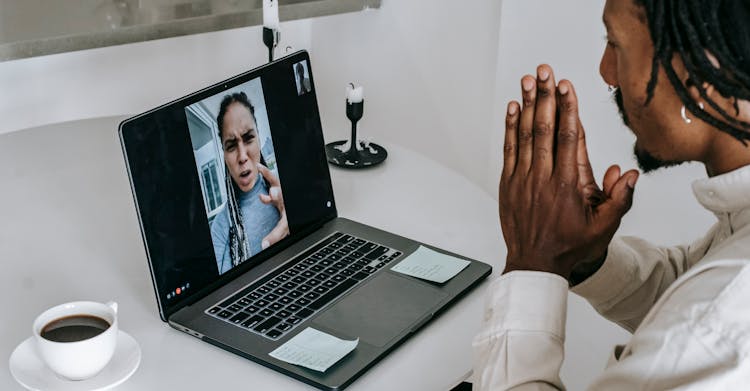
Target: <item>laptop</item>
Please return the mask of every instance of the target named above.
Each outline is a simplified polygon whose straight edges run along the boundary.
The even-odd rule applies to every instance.
[[[121,122],[119,131],[161,319],[178,330],[324,390],[343,389],[491,273],[489,265],[338,216],[326,155],[309,53],[300,51]],[[356,348],[324,372],[290,364],[268,354],[309,327],[345,340],[360,339]],[[469,265],[448,281],[439,284],[390,270],[422,246],[468,261]]]

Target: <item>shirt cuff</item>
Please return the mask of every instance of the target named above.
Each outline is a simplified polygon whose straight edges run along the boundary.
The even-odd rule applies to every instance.
[[[633,275],[636,270],[631,259],[633,255],[626,244],[620,239],[615,239],[610,243],[606,259],[597,272],[582,282],[570,288],[570,291],[586,299],[595,307],[605,304],[617,298],[620,294],[628,285],[632,283]]]
[[[568,282],[560,276],[552,273],[529,271],[514,271],[503,275],[491,282],[485,311],[484,322],[485,337],[511,330],[537,331],[550,333],[564,340],[565,330],[565,320],[567,308]]]

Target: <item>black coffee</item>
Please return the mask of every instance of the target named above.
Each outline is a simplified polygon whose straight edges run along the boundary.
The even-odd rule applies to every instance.
[[[87,315],[73,315],[53,320],[42,328],[41,335],[45,339],[56,342],[75,342],[85,340],[97,336],[111,326],[106,320],[95,316]]]

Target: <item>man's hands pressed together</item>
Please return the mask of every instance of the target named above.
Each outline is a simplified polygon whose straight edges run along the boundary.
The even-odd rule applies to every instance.
[[[578,102],[572,83],[564,79],[556,86],[551,66],[539,65],[536,78],[528,75],[521,79],[523,107],[513,100],[508,104],[504,151],[504,164],[499,187],[499,213],[502,229],[508,252],[504,273],[516,270],[529,270],[555,273],[569,280],[573,270],[597,264],[603,260],[608,246],[620,223],[621,219],[631,206],[634,187],[639,173],[633,169],[621,175],[619,166],[611,166],[604,175],[603,190],[596,184],[586,150],[584,130],[578,115]]]

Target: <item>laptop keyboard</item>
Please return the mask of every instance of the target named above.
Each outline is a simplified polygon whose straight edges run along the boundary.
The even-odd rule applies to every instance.
[[[261,284],[253,283],[205,311],[209,315],[274,340],[278,339],[340,296],[401,255],[400,251],[357,237],[337,232],[307,250]]]

